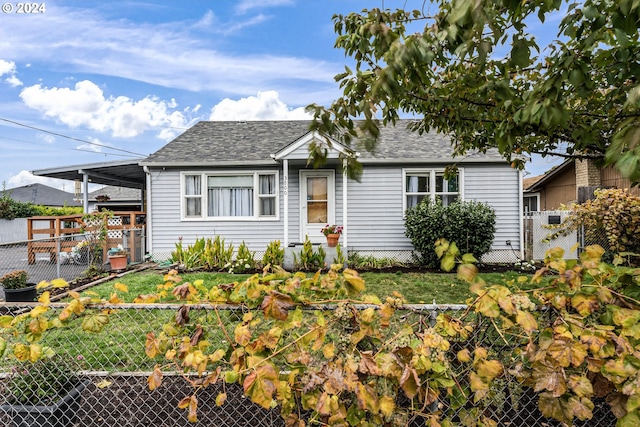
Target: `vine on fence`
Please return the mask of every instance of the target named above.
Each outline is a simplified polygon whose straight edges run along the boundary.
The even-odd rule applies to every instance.
[[[160,300],[170,294],[182,301],[172,322],[146,335],[145,354],[158,363],[147,381],[151,390],[162,386],[164,371],[182,372],[194,391],[177,403],[193,422],[197,421],[198,395],[203,388],[220,382],[223,387],[215,402],[222,407],[226,399],[225,384],[239,383],[250,400],[265,408],[279,408],[288,426],[325,425],[375,426],[407,426],[414,420],[430,426],[497,426],[491,415],[492,395],[505,376],[513,377],[537,393],[541,413],[567,424],[591,418],[594,398],[606,398],[621,427],[637,426],[640,422],[640,303],[627,295],[625,289],[640,284],[640,270],[601,263],[602,247],[588,247],[579,260],[565,260],[561,249],[550,250],[545,265],[531,279],[542,286],[535,291],[519,292],[504,285],[484,283],[469,256],[461,255],[453,244],[440,240],[438,250],[448,268],[458,267],[458,276],[468,281],[475,298],[469,301],[468,308],[459,318],[441,312],[434,323],[404,306],[399,293],[383,298],[366,294],[364,281],[354,270],[332,267],[327,274],[288,273],[281,269],[267,270],[242,282],[208,287],[203,280],[185,284],[176,271],[170,271],[155,296],[146,295],[140,302]],[[49,329],[62,327],[76,317],[82,317],[83,329],[98,332],[109,322],[109,311],[85,312],[86,307],[94,301],[71,292],[71,302],[59,315],[53,316],[45,291],[38,307],[17,316],[1,316],[2,338],[0,348],[20,360],[35,360],[55,350],[41,347],[38,342]],[[499,352],[474,339],[478,322],[509,350]],[[245,307],[243,318],[234,324],[215,307],[219,302]],[[189,309],[195,303],[213,303],[213,314],[197,315]],[[118,293],[128,292],[125,285],[117,284],[109,302],[118,303]],[[221,348],[214,340],[213,329],[220,330],[225,342]]]

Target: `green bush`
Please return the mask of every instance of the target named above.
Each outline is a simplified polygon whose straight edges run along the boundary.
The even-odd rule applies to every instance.
[[[494,210],[486,204],[474,201],[459,201],[444,207],[439,199],[434,201],[426,197],[421,203],[407,211],[405,218],[405,233],[412,241],[415,251],[416,262],[422,266],[430,268],[435,268],[439,266],[438,258],[434,250],[434,245],[439,238],[444,238],[450,241],[455,241],[462,252],[472,254],[477,259],[489,251],[494,238],[496,218]]]
[[[66,206],[62,207],[52,207],[40,205],[35,205],[29,202],[23,202],[17,201],[11,198],[10,191],[3,189],[0,199],[0,219],[12,220],[18,218],[24,218],[36,216],[61,216],[79,214],[83,213],[83,207],[70,207]]]
[[[7,191],[3,191],[3,195],[0,198],[0,219],[12,220],[18,218],[24,218],[39,215],[39,214],[35,206],[31,203],[20,202],[12,199]]]
[[[266,249],[262,262],[263,266],[269,265],[274,266],[282,266],[284,260],[285,250],[281,247],[281,243],[278,239],[270,242]]]

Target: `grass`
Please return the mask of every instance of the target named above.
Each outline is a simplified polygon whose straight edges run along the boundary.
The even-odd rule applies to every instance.
[[[451,304],[463,304],[472,296],[467,283],[457,278],[455,274],[435,273],[408,273],[404,272],[389,273],[366,272],[361,275],[365,279],[366,293],[383,297],[391,294],[396,291],[403,295],[407,303],[416,304],[424,303]],[[131,303],[136,296],[156,292],[157,285],[164,283],[161,273],[148,271],[122,277],[119,282],[127,285],[129,292],[125,294],[119,293],[119,297]],[[244,280],[251,275],[244,274],[210,273],[201,272],[180,275],[184,280],[192,282],[199,279],[203,279],[207,287]],[[506,284],[510,281],[515,282],[521,274],[515,272],[504,273],[485,273],[480,275],[488,284]],[[103,298],[108,299],[113,291],[113,281],[94,287],[89,291]],[[507,285],[513,289],[516,285]]]

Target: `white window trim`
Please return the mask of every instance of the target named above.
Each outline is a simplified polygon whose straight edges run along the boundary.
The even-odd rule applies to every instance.
[[[530,198],[536,198],[537,210],[537,211],[541,211],[540,206],[540,193],[538,192],[534,193],[523,193],[522,200],[523,198],[523,213],[527,213],[525,212],[524,211],[524,199],[525,197]],[[531,212],[533,211],[528,211]]]
[[[403,212],[407,211],[407,200],[406,181],[407,175],[418,175],[429,176],[429,196],[434,201],[436,194],[454,194],[446,192],[436,193],[436,174],[442,173],[446,172],[444,168],[403,168],[402,173],[402,200]],[[463,201],[465,200],[464,193],[464,168],[458,168],[458,192],[459,200]]]
[[[275,170],[228,170],[223,171],[181,171],[180,176],[180,203],[181,221],[215,221],[236,222],[241,221],[246,222],[279,221],[280,217],[280,190],[279,171]],[[207,178],[210,176],[240,176],[242,175],[253,175],[253,185],[254,215],[241,217],[239,216],[225,216],[213,217],[207,216],[208,197],[207,184]],[[259,216],[259,203],[260,199],[265,197],[259,195],[259,175],[274,175],[276,183],[275,202],[275,216]],[[186,216],[186,198],[185,177],[191,175],[201,175],[201,189],[203,193],[200,197],[202,202],[201,209],[201,216],[197,217],[193,216]]]

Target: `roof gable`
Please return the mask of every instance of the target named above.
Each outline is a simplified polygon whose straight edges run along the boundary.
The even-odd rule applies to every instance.
[[[337,158],[340,154],[344,155],[353,156],[357,153],[335,140],[331,139],[327,142],[327,138],[324,137],[317,132],[310,132],[272,155],[275,160],[279,160],[287,158],[294,159],[307,159],[309,155],[309,146],[313,143],[319,145],[322,149],[326,149],[328,153],[327,158]]]

